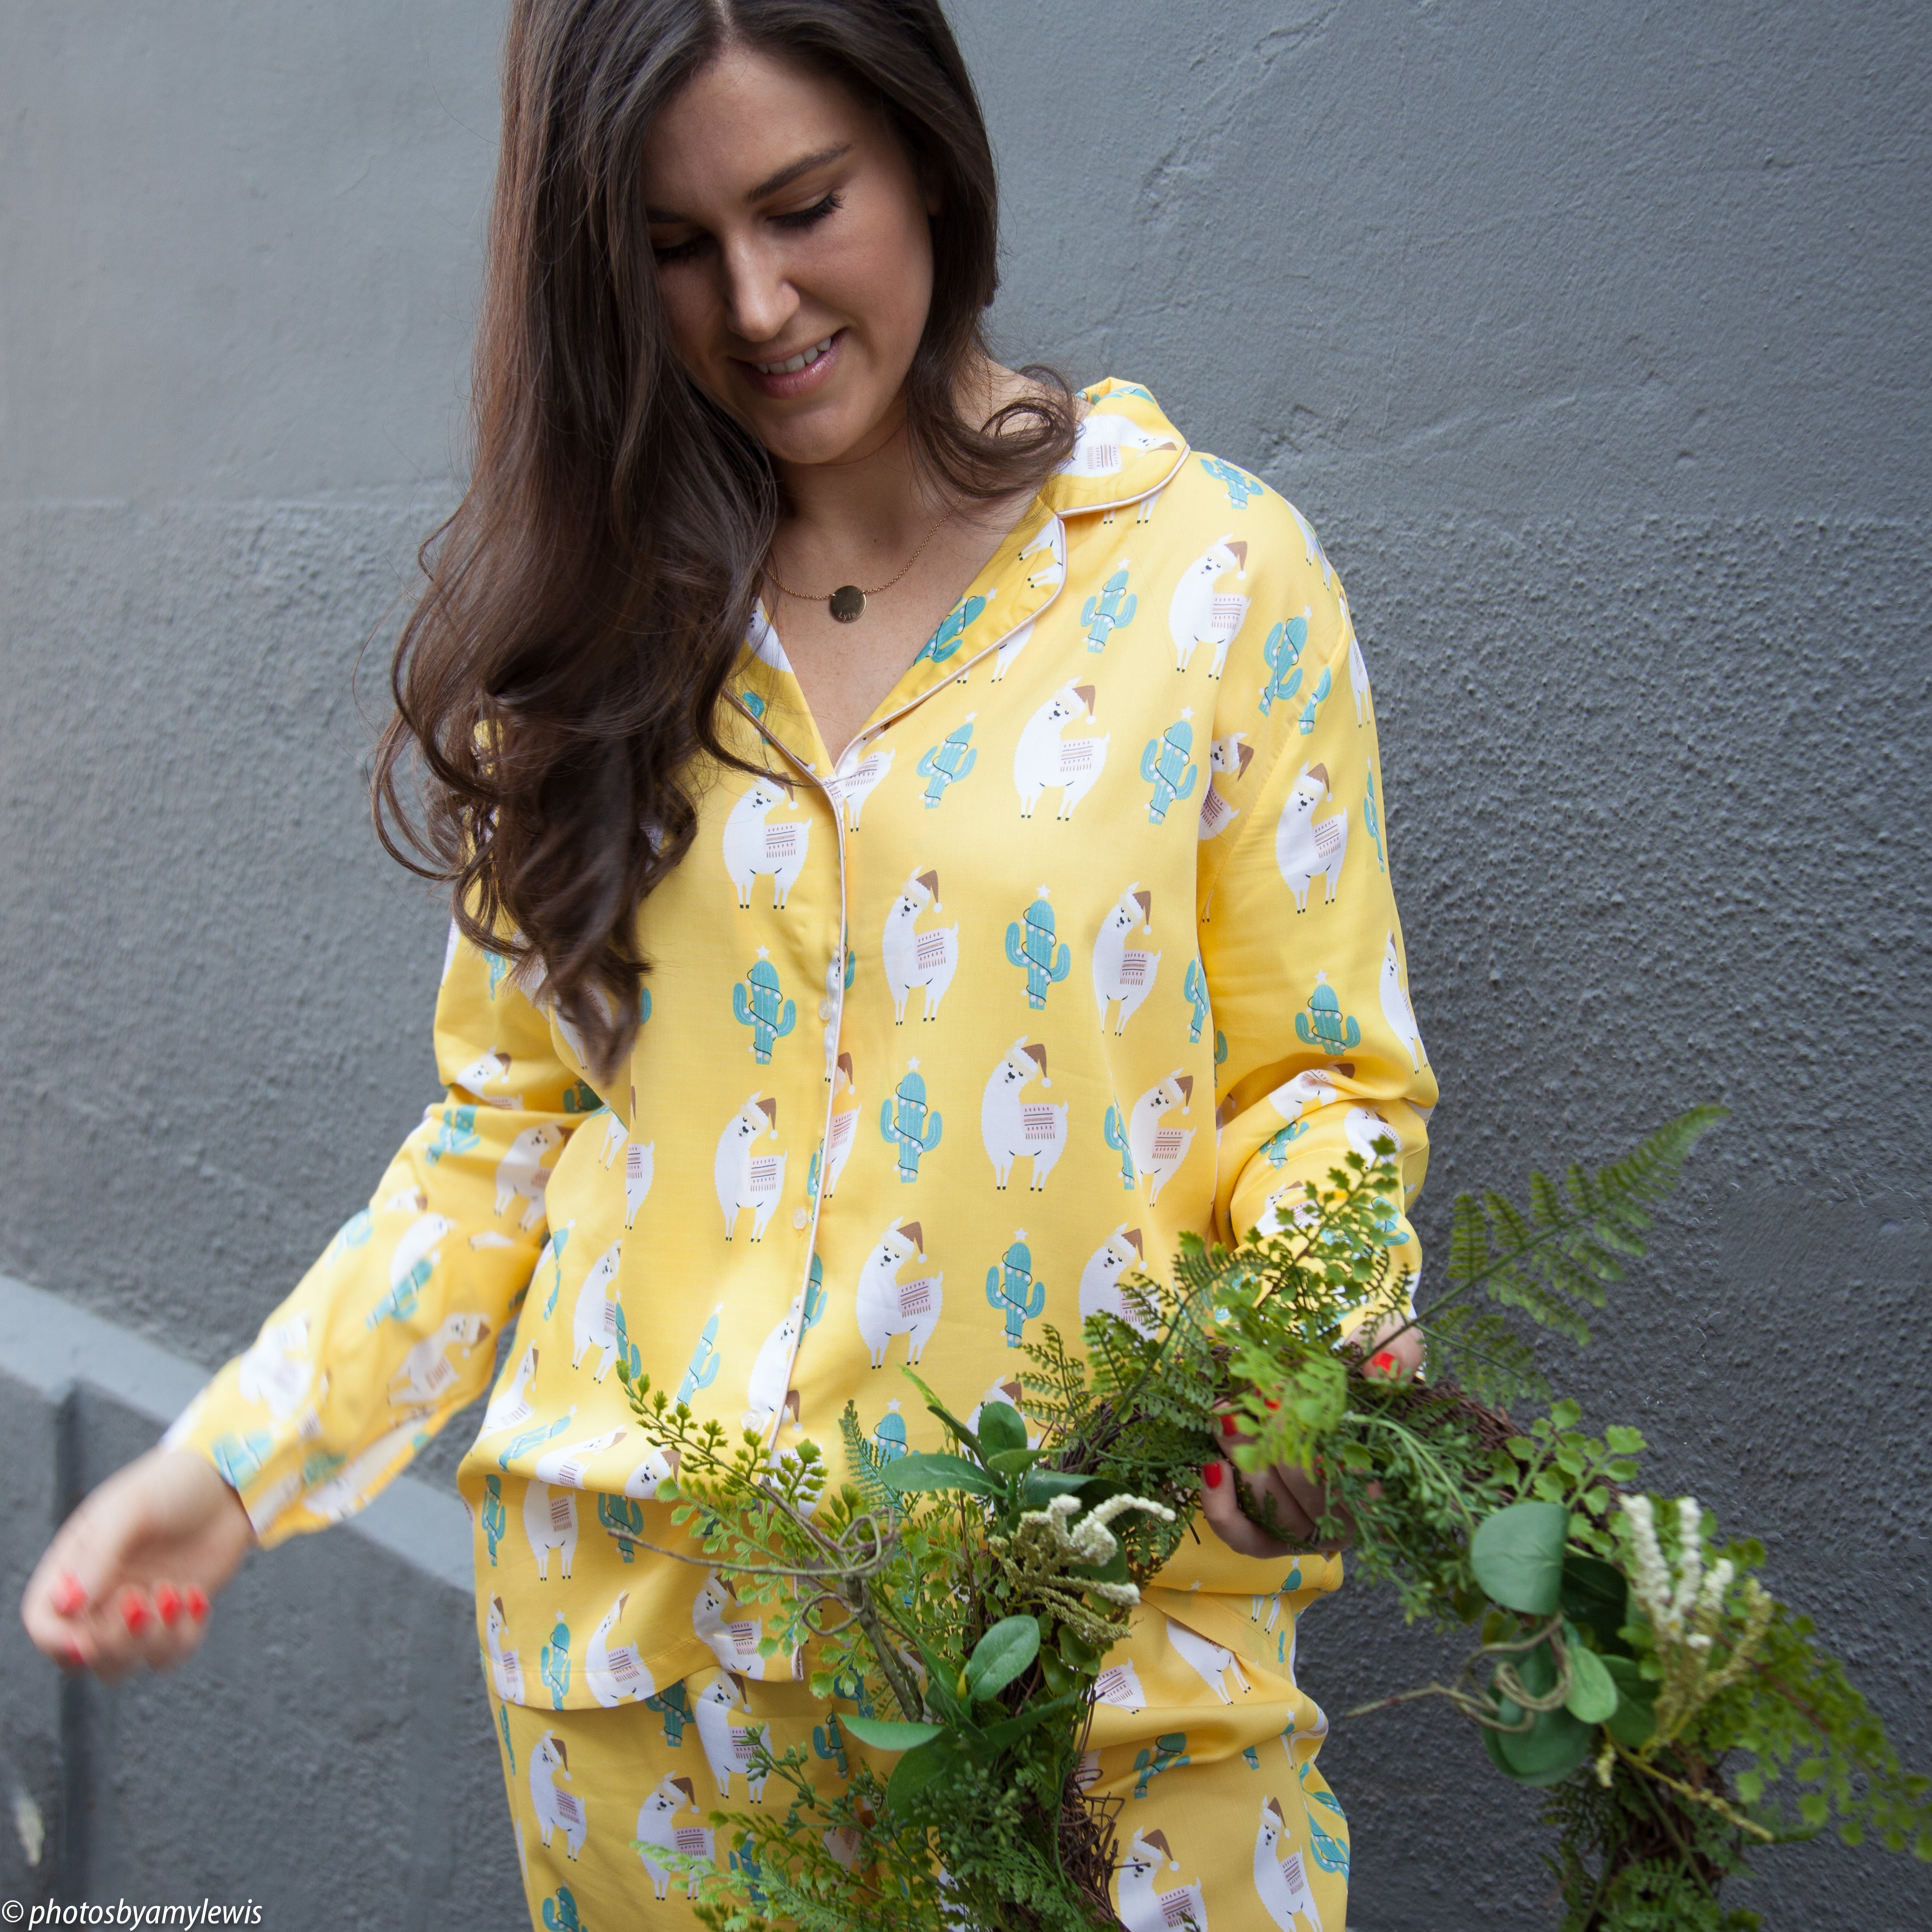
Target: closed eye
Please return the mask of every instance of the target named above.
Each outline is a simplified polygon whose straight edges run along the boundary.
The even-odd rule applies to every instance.
[[[843,206],[842,196],[834,190],[808,207],[772,217],[775,226],[792,230],[805,230],[814,226]],[[653,248],[654,260],[661,266],[673,266],[696,259],[711,238],[700,233],[676,244]]]

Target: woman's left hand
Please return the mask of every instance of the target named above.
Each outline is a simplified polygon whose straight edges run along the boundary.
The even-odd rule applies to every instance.
[[[1238,1496],[1236,1468],[1224,1455],[1202,1470],[1202,1512],[1210,1527],[1224,1544],[1241,1555],[1272,1558],[1320,1547],[1331,1550],[1340,1546],[1320,1544],[1317,1526],[1328,1509],[1324,1487],[1297,1467],[1279,1465],[1256,1472],[1239,1472],[1262,1514],[1270,1514],[1291,1540],[1279,1540],[1244,1511]],[[1421,1366],[1422,1342],[1419,1330],[1411,1326],[1388,1340],[1379,1334],[1365,1372],[1370,1377],[1400,1381],[1411,1379]],[[1230,1444],[1245,1439],[1229,1417],[1224,1422]],[[1400,1324],[1386,1324],[1384,1335]]]

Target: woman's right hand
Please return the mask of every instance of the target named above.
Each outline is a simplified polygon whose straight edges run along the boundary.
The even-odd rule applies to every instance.
[[[22,1622],[39,1650],[69,1669],[87,1669],[111,1682],[141,1665],[158,1670],[172,1668],[198,1648],[206,1634],[212,1600],[230,1579],[254,1538],[238,1495],[202,1457],[190,1451],[157,1448],[125,1466],[90,1493],[63,1524],[29,1580],[22,1603]]]

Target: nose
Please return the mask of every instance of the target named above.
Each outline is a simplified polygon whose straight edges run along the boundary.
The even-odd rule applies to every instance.
[[[747,237],[722,250],[724,304],[731,328],[749,345],[776,344],[800,305],[797,293],[784,275],[778,253]]]

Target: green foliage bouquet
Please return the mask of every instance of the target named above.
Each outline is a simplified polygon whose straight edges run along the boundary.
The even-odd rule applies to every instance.
[[[1803,1618],[1765,1588],[1757,1544],[1726,1539],[1694,1498],[1654,1498],[1638,1486],[1642,1436],[1629,1427],[1586,1434],[1576,1403],[1550,1400],[1522,1329],[1525,1319],[1579,1341],[1715,1109],[1670,1123],[1604,1169],[1532,1178],[1526,1208],[1492,1192],[1455,1202],[1444,1290],[1418,1316],[1390,1246],[1392,1144],[1348,1160],[1232,1251],[1186,1240],[1148,1333],[1105,1314],[1089,1318],[1077,1351],[1049,1327],[1030,1346],[1019,1403],[986,1402],[970,1428],[911,1377],[946,1433],[944,1451],[882,1456],[848,1407],[841,1425],[853,1480],[836,1486],[812,1443],[774,1461],[754,1433],[737,1440],[638,1378],[626,1384],[640,1421],[679,1458],[673,1516],[694,1546],[677,1554],[718,1568],[741,1599],[766,1606],[767,1654],[806,1648],[814,1695],[852,1704],[826,1721],[866,1748],[835,1788],[820,1788],[806,1750],[753,1750],[787,1802],[758,1814],[714,1814],[734,1848],[728,1868],[680,1862],[699,1918],[721,1932],[769,1925],[1084,1932],[1115,1924],[1108,1892],[1117,1849],[1110,1808],[1078,1779],[1096,1678],[1148,1583],[1190,1531],[1202,1466],[1220,1454],[1232,1416],[1239,1469],[1294,1466],[1324,1485],[1324,1542],[1351,1544],[1359,1571],[1394,1588],[1408,1617],[1476,1635],[1457,1679],[1392,1694],[1363,1712],[1440,1696],[1468,1718],[1498,1772],[1545,1791],[1565,1932],[1731,1932],[1757,1922],[1720,1897],[1751,1847],[1838,1829],[1932,1858],[1932,1780],[1903,1772],[1880,1726]],[[1376,1374],[1354,1337],[1416,1326],[1430,1351],[1426,1381]]]

